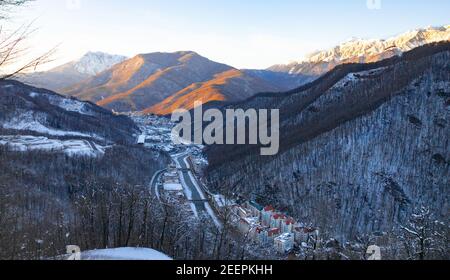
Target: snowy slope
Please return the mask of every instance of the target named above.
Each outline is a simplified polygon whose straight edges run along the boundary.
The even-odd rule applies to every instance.
[[[94,157],[103,155],[105,151],[106,147],[97,144],[86,140],[66,140],[50,139],[46,137],[27,136],[23,135],[13,136],[0,136],[0,145],[8,146],[11,150],[15,151],[26,152],[32,150],[58,152],[63,152],[69,156],[90,156]]]
[[[370,40],[356,39],[346,42],[331,50],[319,52],[309,56],[304,62],[326,62],[351,60],[356,58],[360,58],[364,60],[370,60],[370,57],[379,55],[388,50],[392,50],[396,53],[402,53],[413,49],[420,46],[434,42],[450,40],[450,26],[436,28],[420,29],[408,32],[396,37],[390,38],[386,40]]]
[[[320,51],[307,56],[305,59],[285,65],[276,65],[269,68],[270,70],[295,74],[320,75],[336,66],[343,63],[356,62],[362,63],[378,61],[395,55],[399,55],[420,46],[431,43],[450,40],[450,25],[439,27],[431,27],[424,29],[419,29],[407,32],[398,36],[383,40],[375,40],[353,39],[329,50]]]
[[[173,259],[164,254],[158,251],[152,249],[142,248],[134,248],[128,247],[126,248],[118,248],[112,249],[96,250],[88,251],[81,253],[81,259],[84,260],[158,260],[169,261]]]
[[[0,96],[0,134],[9,135],[33,135],[44,136],[50,138],[59,138],[64,137],[65,140],[70,137],[75,139],[84,138],[90,141],[98,141],[112,143],[117,141],[131,143],[135,140],[133,134],[137,133],[138,129],[130,119],[124,116],[117,116],[108,111],[88,102],[83,102],[73,98],[67,98],[47,90],[31,87],[15,81],[0,81],[0,90],[2,94]]]
[[[110,68],[114,65],[122,62],[128,58],[120,55],[113,55],[101,52],[88,52],[82,57],[78,61],[73,62],[73,68],[77,70],[80,73],[87,74],[92,76],[104,71]]]
[[[79,132],[73,131],[68,131],[55,129],[42,124],[46,122],[46,119],[42,115],[38,116],[42,121],[35,120],[36,116],[30,113],[32,112],[27,112],[23,114],[13,118],[10,120],[0,125],[6,129],[10,129],[22,131],[32,131],[44,134],[55,136],[70,136],[87,137],[91,137],[96,138],[101,140],[101,138],[97,136]]]
[[[100,73],[127,59],[125,56],[117,55],[113,55],[101,52],[89,52],[80,58],[47,71],[28,74],[18,78],[23,82],[38,87],[49,89],[55,91],[60,91]]]
[[[62,109],[67,111],[79,113],[84,115],[88,115],[92,116],[95,115],[93,111],[89,109],[88,103],[84,102],[71,98],[67,98],[57,95],[50,95],[50,94],[34,92],[33,91],[29,93],[29,96],[33,98],[44,97],[48,100],[49,103]]]
[[[171,53],[158,53],[140,54],[117,65],[89,79],[62,91],[66,95],[93,102],[100,106],[120,112],[136,111],[164,115],[171,114],[174,110],[182,108],[189,110],[193,108],[195,99],[204,103],[227,102],[232,102],[246,99],[256,93],[268,91],[279,91],[278,87],[254,75],[250,75],[233,67],[212,61],[192,51],[180,51]]]

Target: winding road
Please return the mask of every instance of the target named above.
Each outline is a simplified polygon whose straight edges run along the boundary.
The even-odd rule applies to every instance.
[[[166,170],[167,169],[165,169],[157,171],[155,174],[154,174],[150,183],[151,192],[152,190],[156,196],[161,203],[159,184],[158,186],[158,183],[159,179],[163,174]]]

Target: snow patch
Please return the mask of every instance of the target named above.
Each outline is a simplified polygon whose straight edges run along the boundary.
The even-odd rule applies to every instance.
[[[65,98],[57,96],[47,96],[48,100],[50,104],[59,107],[64,110],[79,113],[85,115],[90,115],[92,116],[93,114],[87,107],[85,102],[83,102],[73,99]]]
[[[401,34],[392,38],[379,40],[373,39],[353,39],[343,43],[331,49],[314,52],[305,58],[289,64],[272,66],[277,69],[282,69],[282,72],[295,73],[301,74],[304,65],[324,63],[341,63],[346,61],[361,62],[369,62],[378,56],[381,56],[380,59],[389,57],[395,55],[400,56],[404,53],[420,46],[436,42],[446,41],[450,41],[450,26],[443,26],[441,27],[432,27],[425,29],[418,29]]]
[[[50,139],[46,137],[26,136],[0,136],[0,145],[5,145],[15,151],[24,152],[32,150],[63,152],[69,156],[86,156],[95,157],[104,155],[105,151],[107,147],[101,146],[85,140],[64,140]]]
[[[129,247],[127,248],[121,248],[98,250],[87,251],[81,253],[81,259],[84,260],[152,260],[169,261],[173,259],[164,254],[158,251],[152,249],[142,248],[133,248]]]
[[[39,93],[35,92],[30,92],[29,96],[33,98],[37,98],[35,97],[39,96]]]
[[[361,80],[367,79],[378,74],[379,74],[386,69],[386,67],[382,67],[376,69],[358,72],[352,73],[347,74],[347,75],[332,87],[335,89],[340,89]]]
[[[6,129],[23,130],[27,130],[54,136],[75,136],[82,137],[95,138],[99,140],[103,140],[102,138],[95,135],[91,135],[83,133],[71,131],[66,131],[58,130],[44,126],[41,122],[37,121],[31,112],[27,112],[6,122],[2,126]]]
[[[92,75],[96,75],[110,68],[116,64],[120,63],[127,59],[127,57],[118,55],[111,55],[106,53],[98,52],[88,52],[84,56],[74,63],[74,68],[79,72],[85,74]]]

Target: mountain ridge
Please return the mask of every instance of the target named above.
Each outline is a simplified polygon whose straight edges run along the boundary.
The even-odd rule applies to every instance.
[[[65,91],[65,94],[94,102],[104,107],[118,111],[142,111],[165,115],[177,108],[172,104],[180,104],[180,108],[191,109],[191,104],[184,99],[185,93],[191,92],[190,98],[194,97],[206,103],[213,101],[230,100],[242,100],[255,93],[266,90],[278,90],[278,88],[257,77],[251,76],[233,67],[212,61],[192,51],[181,51],[172,53],[160,53],[140,54],[113,67]],[[183,98],[182,100],[174,102],[177,97]],[[201,83],[203,90],[197,88]]]
[[[103,52],[88,52],[78,59],[53,68],[47,71],[24,74],[18,77],[18,80],[36,87],[45,88],[54,91],[59,92],[78,83],[111,67],[116,64],[121,62],[127,58],[125,56],[108,54]]]
[[[450,81],[449,70],[450,43],[437,43],[414,49],[400,57],[394,57],[371,64],[351,64],[341,65],[319,79],[296,90],[279,94],[261,94],[226,108],[272,108],[280,110],[280,153],[272,157],[259,156],[259,146],[215,145],[207,147],[208,161],[208,180],[214,188],[223,192],[236,190],[222,189],[238,184],[239,193],[250,199],[255,199],[264,204],[273,204],[293,215],[299,216],[326,231],[345,240],[362,234],[389,230],[405,221],[414,209],[424,204],[434,205],[432,211],[441,218],[448,209],[445,199],[448,195],[447,180],[449,172],[448,127],[450,120],[448,108],[450,104]],[[361,201],[370,207],[354,202]]]
[[[305,59],[287,64],[280,64],[269,67],[268,70],[279,72],[285,72],[293,74],[316,75],[320,75],[330,70],[339,64],[352,63],[368,63],[377,61],[397,55],[401,55],[402,53],[423,45],[435,42],[450,40],[450,25],[435,27],[421,28],[403,33],[397,36],[386,39],[362,39],[356,38],[338,45],[331,49],[318,51],[308,55]]]

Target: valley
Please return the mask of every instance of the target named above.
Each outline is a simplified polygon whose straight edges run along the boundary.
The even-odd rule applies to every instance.
[[[0,78],[0,259],[32,259],[46,260],[55,258],[161,260],[362,260],[372,257],[368,248],[375,243],[386,259],[448,259],[450,176],[450,48],[449,25],[416,29],[387,39],[374,40],[354,39],[288,64],[278,64],[266,69],[240,69],[210,59],[192,51],[153,52],[127,56],[89,51],[80,58],[48,70],[23,73],[10,79]],[[181,141],[173,130],[179,123],[171,121],[170,116],[179,108],[201,116],[202,130],[214,121],[203,116],[205,112],[226,115],[227,110],[243,110],[243,121],[233,115],[231,130],[223,123],[213,135],[233,133],[242,143],[234,141],[221,143]],[[245,142],[252,137],[270,139],[276,135],[280,138],[274,153],[264,154],[260,152],[266,145]],[[268,117],[255,116],[263,122],[252,122],[250,110],[276,111],[267,125]],[[239,135],[253,124],[258,135]],[[80,249],[79,256],[65,250],[70,243]]]

